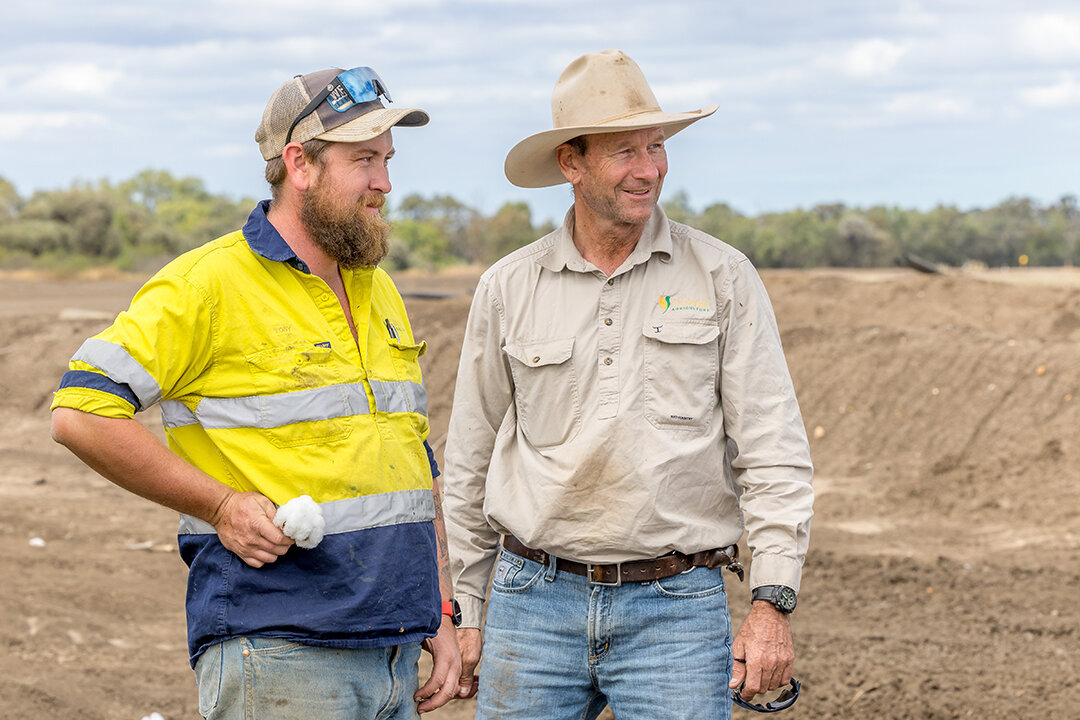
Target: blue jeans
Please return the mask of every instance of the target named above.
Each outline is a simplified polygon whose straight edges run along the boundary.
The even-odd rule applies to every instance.
[[[195,671],[199,689],[199,712],[207,720],[295,720],[299,718],[317,718],[321,720],[414,720],[418,717],[413,695],[418,688],[417,663],[420,651],[419,643],[374,649],[340,649],[310,646],[278,639],[253,637],[232,639],[212,646],[197,661]]]
[[[553,561],[544,566],[503,550],[496,565],[486,620],[476,720],[543,718],[553,720],[593,720],[608,703],[619,720],[662,718],[696,720],[730,718],[731,624],[721,569],[699,568],[662,580],[611,587],[590,584],[585,577],[555,570]]]

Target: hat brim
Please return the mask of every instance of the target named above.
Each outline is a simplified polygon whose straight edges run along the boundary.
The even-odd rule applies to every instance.
[[[553,129],[534,134],[517,143],[508,153],[504,163],[504,171],[508,180],[516,186],[527,188],[547,187],[568,182],[557,164],[555,151],[558,146],[575,137],[586,135],[628,131],[654,127],[664,127],[666,139],[697,121],[713,114],[720,106],[716,104],[703,109],[682,113],[666,113],[658,110],[637,114],[630,117],[604,123]]]
[[[379,108],[316,136],[317,139],[335,142],[361,142],[375,138],[395,126],[417,127],[425,125],[429,122],[429,116],[425,111],[413,108]]]

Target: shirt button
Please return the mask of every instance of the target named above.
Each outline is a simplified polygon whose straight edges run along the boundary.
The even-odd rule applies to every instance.
[[[613,322],[611,318],[606,318],[603,323],[607,326],[611,326]]]
[[[533,356],[532,362],[535,364],[539,362],[541,358],[539,356],[535,356],[534,358]]]
[[[614,284],[614,279],[612,278],[607,280],[607,285],[609,285],[610,286]]]
[[[612,365],[613,364],[613,360],[609,357],[604,360],[604,364],[608,366]]]

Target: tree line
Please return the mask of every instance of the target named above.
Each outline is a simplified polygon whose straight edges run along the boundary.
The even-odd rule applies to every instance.
[[[677,192],[662,204],[669,217],[718,237],[743,251],[760,268],[883,267],[909,256],[952,267],[974,262],[993,267],[1023,265],[1055,266],[1080,264],[1080,213],[1075,195],[1067,195],[1047,206],[1025,197],[1010,197],[992,208],[964,210],[943,204],[927,211],[889,206],[857,208],[838,203],[749,216],[722,202],[695,211],[684,192]],[[152,272],[177,255],[242,226],[255,201],[211,194],[197,177],[176,178],[163,170],[146,170],[123,182],[75,182],[68,189],[37,191],[27,198],[20,197],[11,183],[0,177],[0,268],[30,268],[66,271],[102,266],[137,272]],[[424,197],[414,194],[387,206],[393,229],[391,252],[384,265],[390,269],[420,268],[435,269],[462,263],[486,265],[554,229],[550,222],[535,224],[527,203],[506,203],[489,217],[447,195]]]

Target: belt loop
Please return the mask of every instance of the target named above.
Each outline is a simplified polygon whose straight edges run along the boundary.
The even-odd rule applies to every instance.
[[[549,583],[555,580],[557,569],[557,558],[549,552],[547,560],[547,570],[545,574],[545,578]]]

